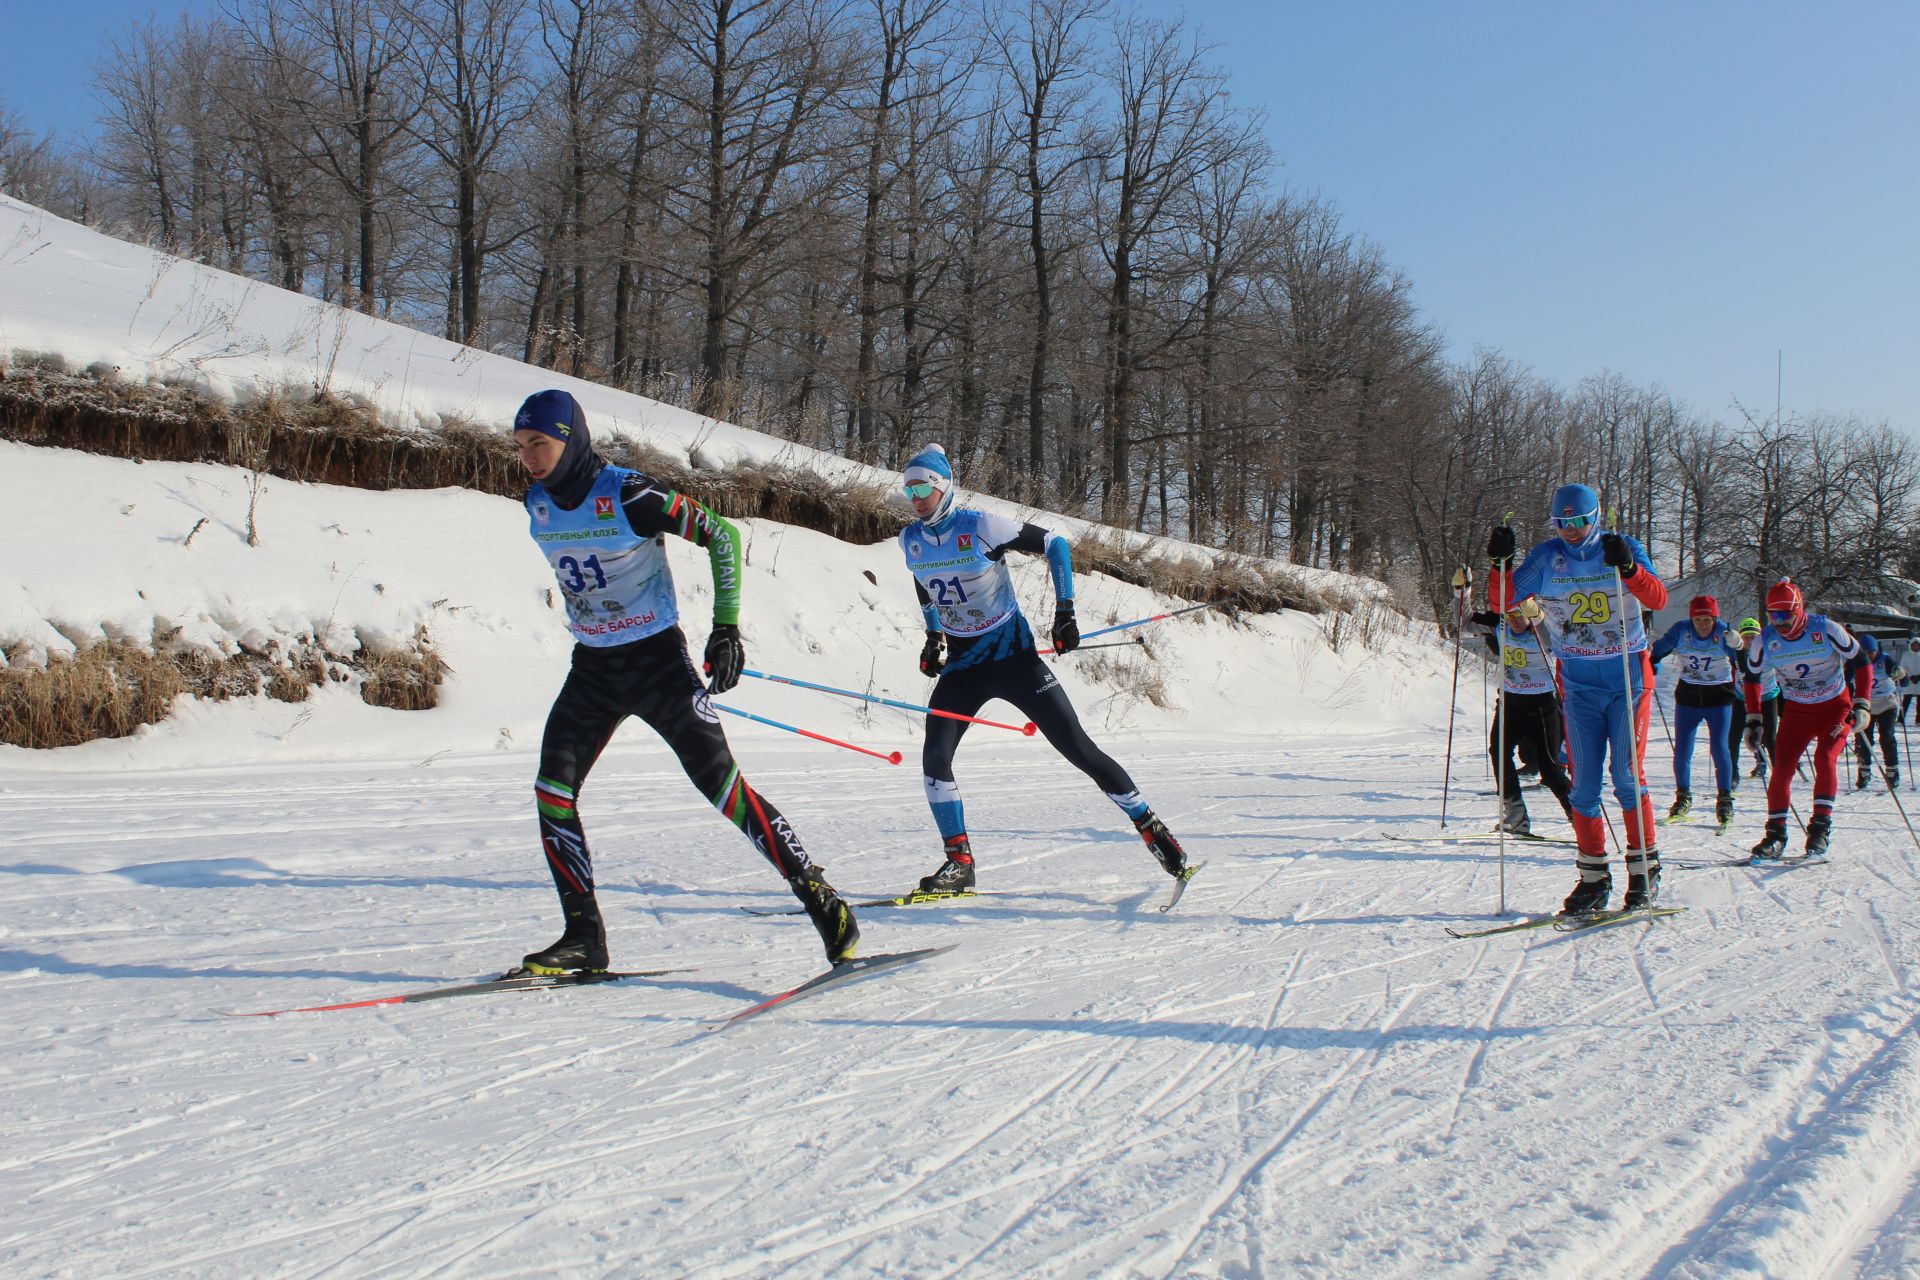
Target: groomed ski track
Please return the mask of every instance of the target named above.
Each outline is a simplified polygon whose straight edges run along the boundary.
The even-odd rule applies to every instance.
[[[1127,825],[1083,778],[1051,755],[971,738],[960,765],[984,887],[1035,894],[864,914],[869,952],[959,943],[956,953],[710,1038],[702,1024],[818,970],[818,945],[805,919],[748,919],[739,905],[782,902],[773,875],[644,738],[615,743],[583,798],[618,966],[698,969],[644,984],[236,1022],[210,1011],[370,997],[495,972],[553,933],[555,907],[531,841],[527,755],[121,774],[14,770],[0,793],[9,849],[0,864],[8,1140],[0,1154],[0,1270],[8,1275],[383,1276],[1901,1276],[1920,1264],[1920,868],[1886,795],[1843,796],[1832,867],[1817,876],[1673,872],[1666,897],[1692,909],[1670,924],[1453,941],[1443,926],[1491,922],[1495,849],[1406,845],[1385,836],[1438,829],[1438,734],[1217,744],[1104,738],[1208,871],[1171,916],[1155,912],[1166,882]],[[906,887],[936,860],[918,779],[737,733],[754,784],[781,804],[834,881],[857,891]],[[1508,906],[1549,909],[1572,883],[1565,849],[1509,848]],[[1731,854],[1758,823],[1751,781],[1732,832],[1666,831],[1670,853]],[[1468,757],[1449,805],[1463,827],[1491,819],[1482,762]]]

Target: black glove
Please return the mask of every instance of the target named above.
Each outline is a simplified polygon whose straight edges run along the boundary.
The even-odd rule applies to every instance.
[[[1075,617],[1073,602],[1068,599],[1057,602],[1051,633],[1054,648],[1057,653],[1068,653],[1079,646],[1080,638]]]
[[[1764,721],[1762,716],[1755,714],[1747,717],[1744,733],[1746,746],[1757,759],[1763,750],[1763,731]]]
[[[1515,554],[1517,545],[1514,531],[1510,526],[1502,525],[1493,529],[1489,537],[1487,551],[1489,559],[1496,563],[1511,560]]]
[[[919,668],[923,674],[930,677],[939,675],[946,665],[943,649],[944,633],[939,631],[928,631],[919,662]]]
[[[1616,532],[1609,531],[1602,534],[1603,562],[1608,566],[1618,569],[1623,579],[1632,577],[1638,570],[1638,566],[1624,537]]]
[[[711,630],[704,654],[705,670],[709,677],[709,693],[722,694],[734,688],[739,682],[747,658],[737,625],[717,623]]]

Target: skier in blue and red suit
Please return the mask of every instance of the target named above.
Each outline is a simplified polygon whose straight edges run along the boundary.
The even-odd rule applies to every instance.
[[[1799,586],[1783,578],[1766,594],[1767,624],[1749,647],[1750,660],[1745,666],[1745,702],[1750,743],[1761,732],[1761,685],[1768,671],[1776,675],[1784,695],[1767,793],[1769,813],[1762,840],[1751,850],[1757,860],[1783,857],[1793,781],[1800,758],[1810,745],[1814,748],[1813,814],[1806,826],[1806,856],[1827,854],[1838,787],[1839,763],[1849,730],[1858,733],[1869,722],[1872,674],[1858,641],[1838,622],[1820,614],[1809,614]]]
[[[1604,910],[1612,888],[1600,791],[1603,765],[1610,761],[1614,791],[1624,813],[1628,886],[1623,905],[1631,910],[1656,900],[1660,875],[1652,802],[1645,783],[1644,752],[1651,709],[1652,674],[1642,613],[1664,608],[1669,595],[1642,545],[1629,536],[1600,530],[1600,495],[1586,484],[1566,484],[1554,491],[1548,518],[1558,534],[1529,550],[1517,568],[1509,569],[1517,548],[1513,529],[1496,527],[1489,540],[1491,606],[1505,611],[1534,596],[1542,606],[1559,666],[1573,785],[1570,797],[1580,880],[1562,907],[1567,914]],[[1616,572],[1625,592],[1615,590]]]

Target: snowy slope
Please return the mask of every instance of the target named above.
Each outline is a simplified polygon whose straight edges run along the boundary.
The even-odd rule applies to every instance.
[[[1068,656],[1055,666],[1087,722],[1207,867],[1177,914],[1153,911],[1166,882],[1111,805],[1040,742],[984,728],[968,734],[959,767],[988,896],[954,906],[865,913],[866,951],[957,943],[943,959],[711,1037],[706,1023],[814,971],[819,945],[804,920],[743,915],[785,903],[776,879],[638,727],[619,734],[582,797],[620,966],[693,970],[640,985],[248,1020],[215,1013],[374,998],[500,970],[558,927],[528,801],[541,722],[566,665],[565,631],[515,503],[465,492],[371,493],[268,481],[258,549],[244,546],[245,478],[235,472],[0,445],[0,640],[30,660],[105,636],[230,647],[318,637],[336,649],[401,644],[424,623],[453,673],[434,712],[384,712],[337,686],[298,706],[258,699],[190,706],[133,738],[44,753],[0,748],[0,978],[10,1031],[0,1049],[0,1273],[9,1276],[1904,1276],[1920,1273],[1920,857],[1883,791],[1844,797],[1832,867],[1670,872],[1677,921],[1570,937],[1547,931],[1455,942],[1442,929],[1557,904],[1574,875],[1561,846],[1510,846],[1502,871],[1493,846],[1427,844],[1441,808],[1451,654],[1412,634],[1330,651],[1314,618],[1198,616],[1143,629],[1154,649]],[[332,339],[281,328],[288,296],[130,264],[121,251],[0,200],[0,345],[201,371],[242,395],[277,359],[320,370]],[[909,716],[750,680],[725,701],[908,756],[900,768],[728,720],[742,763],[844,889],[897,891],[938,861]],[[745,635],[756,667],[917,701],[920,622],[897,553],[751,521]],[[505,413],[524,391],[392,327],[352,330],[327,360],[412,412]],[[1491,820],[1477,661],[1469,661],[1453,723],[1452,828]],[[1089,574],[1080,584],[1086,626],[1176,604]],[[1673,828],[1668,856],[1713,857],[1752,842],[1761,805],[1749,781],[1734,835]],[[686,621],[697,646],[710,600],[699,554],[673,547]],[[251,356],[218,351],[240,331],[277,335]],[[1043,565],[1018,566],[1028,606],[1045,601]],[[1664,799],[1669,769],[1657,744],[1648,771]]]

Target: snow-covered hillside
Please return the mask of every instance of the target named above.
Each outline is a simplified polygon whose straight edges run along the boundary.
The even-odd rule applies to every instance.
[[[1920,1261],[1920,858],[1884,788],[1843,797],[1832,866],[1670,871],[1674,920],[1566,936],[1547,929],[1462,942],[1443,930],[1554,907],[1574,879],[1563,845],[1435,844],[1444,786],[1451,833],[1491,821],[1478,661],[1465,667],[1446,783],[1450,650],[1391,625],[1331,645],[1319,618],[1201,614],[1141,629],[1152,648],[1090,651],[1054,663],[1084,719],[1206,867],[1174,914],[1155,911],[1167,882],[1113,806],[1037,739],[976,728],[958,757],[985,894],[961,904],[864,912],[867,953],[952,944],[943,958],[713,1036],[707,1024],[818,969],[819,943],[804,919],[747,916],[791,900],[643,727],[622,729],[581,795],[618,966],[682,971],[621,986],[243,1020],[215,1013],[373,999],[501,970],[558,928],[530,792],[542,719],[564,673],[569,641],[518,505],[465,491],[373,493],[267,480],[250,548],[245,474],[0,444],[0,640],[25,662],[102,638],[227,649],[313,641],[339,652],[406,644],[422,624],[452,670],[436,710],[383,711],[336,684],[301,702],[192,703],[136,736],[47,753],[0,747],[0,991],[6,1001],[0,1274],[11,1276],[1339,1276],[1914,1276]],[[158,263],[121,311],[129,260],[0,201],[0,346],[202,370],[232,393],[330,366],[397,411],[503,416],[537,377],[358,319],[298,310],[242,281],[231,297]],[[911,716],[749,679],[724,702],[907,756],[899,767],[729,719],[741,765],[849,893],[896,893],[938,862]],[[898,553],[750,520],[744,632],[756,668],[918,701],[920,621]],[[1751,844],[1763,805],[1748,781],[1734,832],[1669,828],[1667,857],[1711,861]],[[1184,604],[1085,574],[1080,615],[1088,628]],[[672,545],[687,631],[700,643],[710,602],[703,556]],[[1030,610],[1045,603],[1044,566],[1027,560],[1017,578]],[[1662,800],[1671,775],[1657,740],[1648,771]],[[252,355],[202,345],[257,332]]]

